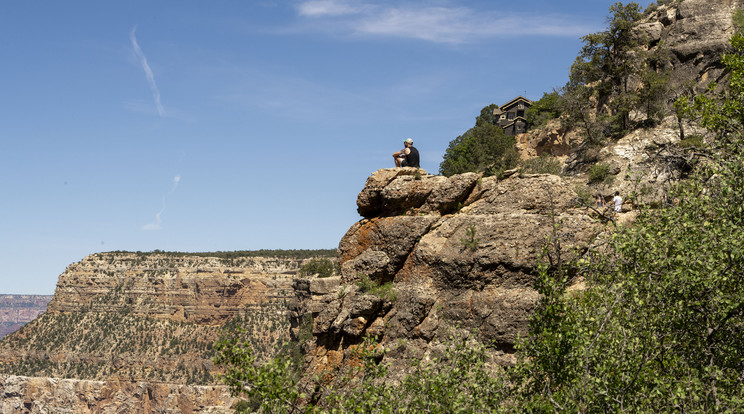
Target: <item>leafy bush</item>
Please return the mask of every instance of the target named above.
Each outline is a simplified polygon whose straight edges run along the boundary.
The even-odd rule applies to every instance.
[[[519,375],[527,410],[557,409],[568,412],[671,412],[741,412],[744,407],[740,373],[744,371],[744,337],[740,334],[744,319],[744,278],[744,250],[740,247],[744,236],[744,209],[729,207],[744,202],[744,154],[735,154],[729,160],[700,172],[699,177],[676,190],[684,202],[673,208],[647,211],[630,227],[615,236],[606,255],[596,254],[575,264],[586,280],[587,289],[579,294],[567,295],[564,290],[570,279],[568,272],[553,274],[543,272],[537,285],[544,297],[531,323],[530,334],[521,350],[523,359]]]
[[[361,293],[366,293],[377,296],[385,300],[394,301],[397,295],[397,292],[392,282],[387,282],[381,284],[371,279],[365,274],[358,273],[359,279],[356,283]]]
[[[497,120],[492,113],[496,105],[490,105],[482,109],[480,116],[476,118],[476,126],[450,142],[440,165],[440,174],[447,176],[469,172],[483,172],[487,175],[498,175],[505,170],[514,167],[518,160],[518,154],[516,150],[516,141],[514,137],[505,135],[502,128],[496,124]]]
[[[541,174],[550,174],[559,175],[561,172],[561,161],[555,157],[548,155],[541,155],[541,156],[527,160],[522,162],[522,168],[524,173]]]
[[[546,124],[549,120],[559,118],[562,112],[561,97],[558,92],[554,92],[548,93],[544,93],[542,98],[534,103],[526,112],[526,117],[529,127],[538,127]]]
[[[594,253],[556,272],[541,271],[536,286],[543,296],[531,322],[530,335],[520,346],[521,361],[513,377],[515,388],[521,393],[517,405],[525,411],[608,412],[744,412],[744,391],[741,385],[744,368],[744,277],[744,250],[741,246],[744,230],[744,114],[744,37],[738,32],[732,39],[735,53],[725,55],[724,62],[731,71],[730,89],[725,95],[711,97],[699,96],[692,103],[683,101],[679,106],[703,121],[703,126],[718,133],[719,151],[674,191],[681,202],[665,209],[644,210],[632,227],[622,229],[604,249],[604,254]],[[582,274],[587,287],[583,292],[565,293],[572,274]]]
[[[443,351],[435,355],[430,361],[414,364],[407,375],[398,383],[384,382],[388,366],[379,362],[384,352],[374,338],[367,338],[361,343],[351,347],[350,358],[358,363],[347,365],[338,372],[334,372],[330,383],[319,383],[307,392],[298,391],[296,379],[291,377],[285,361],[276,359],[259,365],[248,349],[239,340],[219,346],[222,353],[216,360],[227,369],[222,381],[229,385],[234,394],[246,397],[254,404],[241,403],[241,409],[260,405],[262,412],[280,413],[309,412],[360,412],[364,413],[427,412],[487,413],[505,402],[507,387],[502,374],[490,368],[487,362],[487,350],[482,344],[457,335],[445,341]],[[309,402],[307,407],[298,407],[301,399]]]
[[[365,293],[370,291],[377,286],[377,283],[371,279],[365,274],[361,273],[357,273],[359,280],[355,283],[359,288],[360,292]]]
[[[700,148],[704,147],[704,143],[702,135],[691,135],[680,141],[679,146],[682,148]]]
[[[234,409],[254,409],[258,407],[269,412],[284,413],[295,412],[297,402],[300,396],[295,386],[298,377],[293,373],[297,372],[289,358],[274,358],[262,364],[257,359],[250,344],[242,338],[241,330],[237,330],[233,335],[228,335],[215,344],[215,348],[217,352],[214,358],[214,363],[225,368],[225,373],[219,376],[222,382],[228,386],[233,395],[238,396],[246,394],[249,398],[246,403],[235,404]]]
[[[393,282],[387,282],[374,287],[369,292],[369,293],[388,301],[395,301],[397,297],[397,291],[394,286]]]
[[[328,258],[313,258],[301,266],[298,272],[300,276],[305,276],[316,275],[320,278],[330,277],[335,273],[337,273],[336,264]]]
[[[610,174],[610,165],[606,163],[598,163],[591,166],[589,170],[588,179],[591,184],[605,183],[612,180],[612,176]]]

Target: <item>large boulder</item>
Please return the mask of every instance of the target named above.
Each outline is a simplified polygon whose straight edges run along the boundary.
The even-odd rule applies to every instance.
[[[470,192],[480,177],[474,173],[467,173],[447,178],[442,176],[428,176],[424,170],[408,167],[404,168],[382,169],[377,171],[368,178],[364,188],[357,197],[358,213],[365,218],[393,216],[407,214],[430,213],[446,214],[456,209]]]

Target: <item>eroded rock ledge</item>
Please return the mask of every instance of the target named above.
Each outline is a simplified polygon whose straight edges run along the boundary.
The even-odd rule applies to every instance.
[[[76,312],[88,306],[94,312],[121,312],[123,308],[128,312],[161,319],[207,325],[220,325],[248,306],[260,306],[265,302],[289,299],[293,293],[291,288],[292,280],[304,260],[263,257],[247,257],[228,260],[215,257],[182,256],[162,254],[144,254],[122,252],[93,254],[71,265],[60,275],[53,300],[48,304],[48,313]]]
[[[527,333],[527,321],[538,299],[538,293],[534,290],[535,270],[547,239],[558,234],[566,251],[584,251],[598,232],[598,224],[589,219],[575,203],[575,194],[571,185],[555,175],[515,175],[502,180],[470,173],[449,177],[431,176],[412,168],[377,170],[367,181],[357,200],[358,211],[364,218],[350,228],[339,244],[341,275],[338,286],[325,294],[315,295],[304,311],[313,315],[312,331],[315,341],[308,358],[311,374],[343,365],[348,351],[366,335],[376,335],[388,352],[385,357],[394,368],[396,361],[425,357],[437,340],[459,330],[466,331],[491,345],[497,360],[506,364],[511,364],[516,337]],[[362,292],[359,281],[370,279],[378,284],[392,282],[396,298]]]
[[[0,413],[144,413],[163,412],[227,414],[234,412],[229,408],[234,400],[226,386],[191,386],[141,381],[115,380],[101,381],[14,376],[0,375]]]

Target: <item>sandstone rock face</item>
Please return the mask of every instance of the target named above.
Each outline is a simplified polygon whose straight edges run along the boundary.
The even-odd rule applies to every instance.
[[[595,235],[593,227],[581,210],[573,210],[576,196],[572,188],[559,177],[550,175],[519,176],[500,181],[494,177],[484,178],[465,207],[456,214],[442,217],[420,241],[397,276],[400,281],[423,279],[431,282],[439,289],[463,288],[481,290],[488,286],[511,287],[531,286],[532,279],[530,275],[548,237],[552,235],[554,223],[560,223],[567,233],[562,241],[569,246],[585,246]],[[467,229],[475,229],[475,235],[471,238],[467,233]],[[465,246],[470,237],[474,243],[472,247]]]
[[[734,32],[732,21],[733,12],[744,7],[744,0],[721,0],[712,2],[708,0],[683,0],[655,7],[641,21],[635,29],[635,37],[643,44],[647,45],[646,52],[651,54],[661,52],[666,57],[662,69],[670,72],[668,88],[670,101],[693,88],[698,93],[703,93],[711,82],[718,82],[719,89],[726,74],[720,57],[729,47],[728,41]],[[572,154],[572,149],[583,139],[575,132],[562,130],[556,121],[542,128],[516,136],[520,156],[525,159],[547,154],[562,157]],[[641,87],[636,78],[630,87]]]
[[[459,331],[477,332],[478,339],[491,344],[496,360],[504,364],[513,363],[513,349],[517,336],[527,334],[527,321],[539,296],[533,287],[537,264],[549,238],[560,240],[565,252],[584,252],[600,230],[599,225],[578,208],[572,186],[560,177],[551,175],[514,175],[502,180],[492,177],[484,178],[471,173],[451,177],[413,176],[404,171],[382,169],[372,174],[358,198],[359,211],[366,216],[351,227],[339,244],[342,274],[337,287],[326,294],[308,295],[307,306],[295,309],[313,316],[312,331],[314,342],[306,359],[308,376],[343,366],[349,355],[349,351],[367,335],[375,335],[389,352],[384,355],[394,375],[407,366],[408,360],[425,357],[439,340]]]
[[[0,342],[0,380],[1,412],[95,412],[164,412],[213,413],[228,412],[233,401],[224,387],[216,386],[219,369],[212,364],[213,346],[226,322],[245,329],[244,337],[259,355],[273,356],[277,344],[289,339],[291,322],[289,304],[294,298],[298,269],[307,259],[264,257],[212,257],[205,255],[112,252],[93,254],[68,267],[59,279],[54,296],[46,312]],[[331,282],[311,278],[303,280],[308,287],[308,294],[326,294],[336,286]]]
[[[545,155],[549,155],[564,158],[572,153],[577,144],[581,142],[582,139],[579,133],[575,131],[568,131],[561,128],[560,124],[560,120],[550,120],[546,126],[520,134],[516,136],[516,146],[522,159],[527,159]]]
[[[2,375],[0,379],[0,412],[5,414],[42,413],[74,414],[89,413],[184,413],[224,414],[234,412],[229,408],[234,401],[225,386],[187,386],[147,382],[113,381],[98,381],[7,376]]]
[[[214,257],[182,256],[159,254],[113,253],[97,253],[69,266],[59,278],[54,298],[49,304],[48,310],[52,313],[77,311],[87,306],[96,312],[118,312],[124,305],[131,313],[158,318],[207,325],[220,325],[246,306],[259,305],[264,302],[292,297],[292,278],[302,263],[302,259],[283,259],[256,257],[233,259],[222,259]],[[95,301],[115,291],[126,292],[125,303],[113,303],[109,301]]]
[[[744,4],[741,0],[723,0],[715,2],[704,0],[685,0],[675,4],[658,6],[638,27],[636,33],[638,38],[646,41],[652,53],[661,47],[669,51],[673,73],[669,89],[676,90],[682,85],[691,81],[698,84],[699,91],[703,89],[708,82],[718,80],[723,74],[723,67],[720,61],[721,54],[728,49],[728,41],[734,32],[732,21],[733,12]]]
[[[732,20],[733,11],[742,6],[742,2],[737,0],[723,1],[713,3],[703,0],[688,0],[680,3],[677,7],[673,17],[671,11],[660,6],[658,17],[650,15],[650,19],[657,18],[664,26],[659,36],[659,44],[666,44],[677,60],[674,64],[678,74],[675,78],[679,83],[689,79],[713,81],[721,75],[722,69],[720,62],[720,56],[728,47],[727,43],[734,31]]]
[[[441,176],[427,176],[425,170],[407,167],[392,169],[383,169],[369,177],[362,192],[358,195],[357,204],[359,214],[364,217],[381,217],[406,214],[413,215],[417,213],[429,213],[434,212],[442,214],[452,211],[462,202],[473,187],[478,177],[474,173],[464,174],[449,178]]]
[[[6,335],[12,333],[28,322],[34,319],[46,310],[48,302],[53,298],[48,295],[0,295],[0,339]]]

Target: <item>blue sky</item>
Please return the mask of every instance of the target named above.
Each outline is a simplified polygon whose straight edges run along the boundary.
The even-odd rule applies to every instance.
[[[372,171],[393,166],[392,155],[409,136],[422,154],[422,167],[435,174],[448,143],[471,127],[481,108],[491,103],[502,104],[521,94],[533,100],[566,82],[568,69],[580,47],[580,36],[605,29],[610,0],[471,1],[425,0],[380,1],[308,0],[282,1],[38,1],[0,0],[0,217],[0,293],[51,294],[64,267],[92,253],[111,250],[226,251],[237,250],[335,248],[346,230],[357,220],[355,198]]]

